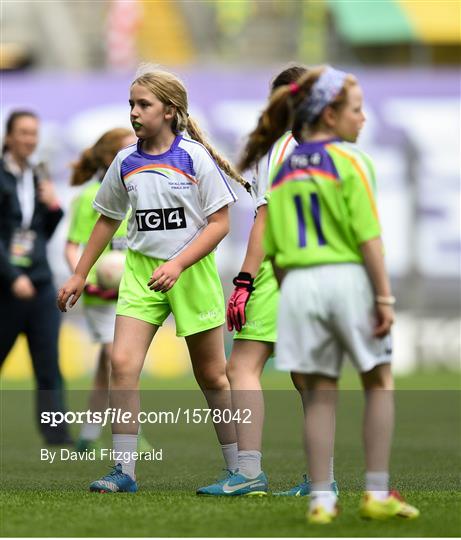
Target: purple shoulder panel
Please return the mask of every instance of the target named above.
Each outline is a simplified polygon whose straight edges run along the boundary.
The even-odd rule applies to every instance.
[[[296,171],[304,171],[307,173],[323,172],[339,180],[339,175],[335,165],[331,157],[326,148],[326,145],[337,141],[327,140],[329,141],[307,142],[300,144],[284,162],[272,184],[272,187],[275,187],[283,181],[287,176]]]

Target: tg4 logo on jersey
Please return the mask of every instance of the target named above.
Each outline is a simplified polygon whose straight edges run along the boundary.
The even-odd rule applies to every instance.
[[[179,207],[175,208],[155,209],[136,210],[136,218],[137,226],[139,231],[152,231],[161,230],[182,229],[187,227],[184,207]]]

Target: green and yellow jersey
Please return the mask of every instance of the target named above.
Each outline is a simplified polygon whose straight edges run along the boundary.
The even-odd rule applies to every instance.
[[[363,242],[380,236],[381,231],[375,199],[376,184],[373,164],[368,156],[356,148],[339,140],[319,141],[300,144],[283,164],[272,183],[269,200],[264,242],[267,255],[274,258],[278,267],[288,268],[351,262],[363,263],[360,246]]]

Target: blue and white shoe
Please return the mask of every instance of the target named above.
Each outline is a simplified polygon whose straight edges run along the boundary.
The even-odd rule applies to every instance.
[[[268,481],[264,472],[262,472],[255,478],[249,478],[236,471],[227,481],[222,484],[222,495],[227,496],[263,496],[267,495],[268,487]]]
[[[224,495],[222,487],[231,477],[235,473],[229,469],[224,469],[225,473],[223,478],[212,484],[207,486],[202,487],[196,490],[196,495],[200,495],[219,496]]]
[[[102,478],[91,483],[89,488],[91,492],[107,493],[124,492],[137,492],[138,488],[136,481],[131,478],[128,474],[122,472],[122,466],[120,463],[112,467],[112,472],[102,477]]]
[[[311,482],[305,473],[303,476],[303,482],[295,486],[288,490],[274,493],[275,496],[306,496],[310,494],[311,490]],[[331,482],[331,489],[337,497],[339,494],[339,490],[336,481]]]

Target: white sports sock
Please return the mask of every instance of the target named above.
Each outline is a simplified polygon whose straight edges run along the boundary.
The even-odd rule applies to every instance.
[[[311,492],[309,509],[312,510],[319,506],[321,506],[329,513],[333,512],[336,505],[337,499],[336,494],[330,489],[331,482],[327,481],[321,482],[313,483]]]
[[[329,477],[330,484],[334,482],[334,459],[333,455],[330,459]]]
[[[80,438],[86,440],[93,441],[99,438],[102,428],[102,423],[87,423],[85,422],[82,427],[80,434]]]
[[[117,458],[117,452],[125,452],[129,455],[125,455],[123,460],[115,460],[115,464],[121,463],[122,467],[122,472],[131,476],[131,478],[135,479],[135,470],[136,460],[132,457],[134,452],[137,450],[137,445],[138,435],[122,434],[113,434],[113,449]]]
[[[231,471],[235,471],[238,467],[238,443],[231,443],[229,444],[225,444],[221,445],[223,456],[226,464],[226,468]]]
[[[373,496],[375,498],[379,500],[385,500],[389,495],[389,474],[386,470],[382,472],[366,472],[366,491],[370,492]]]
[[[248,478],[256,478],[261,472],[261,460],[262,454],[258,451],[238,451],[238,468],[239,472]]]

